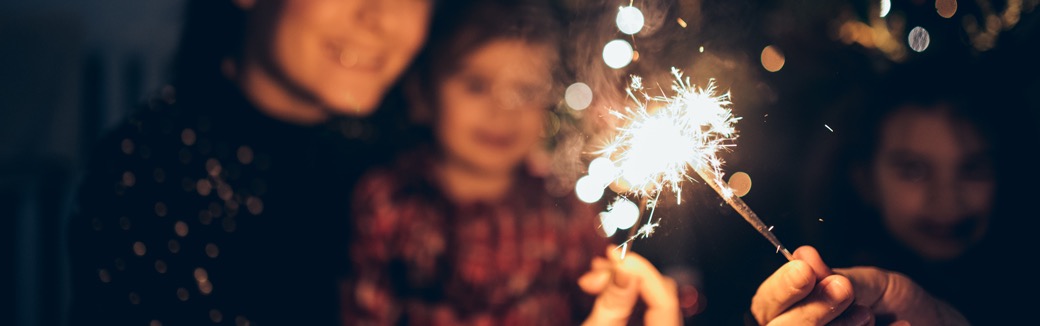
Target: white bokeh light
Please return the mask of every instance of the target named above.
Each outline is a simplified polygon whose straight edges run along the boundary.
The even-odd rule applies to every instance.
[[[918,26],[913,28],[910,32],[908,36],[908,42],[911,49],[917,52],[922,52],[926,50],[930,43],[930,36],[928,32],[922,27]]]
[[[611,205],[611,206],[606,217],[610,220],[609,224],[618,229],[629,229],[635,225],[639,219],[640,211],[638,206],[630,200],[620,197]],[[605,221],[604,224],[608,224]]]
[[[616,169],[616,165],[609,158],[603,157],[598,157],[590,162],[588,169],[588,175],[598,181],[600,181],[605,185],[609,183],[615,177]]]
[[[603,185],[594,178],[590,176],[583,176],[577,180],[575,187],[576,194],[581,201],[588,203],[593,203],[598,201],[602,196],[605,190]]]
[[[609,42],[604,46],[603,53],[603,60],[610,68],[619,69],[625,67],[632,61],[634,56],[633,49],[627,41],[619,39],[616,39]]]
[[[591,89],[586,83],[577,82],[567,87],[565,91],[565,103],[571,108],[575,110],[583,110],[591,104],[593,98],[593,94]]]
[[[883,18],[887,16],[890,11],[891,7],[891,0],[881,0],[880,3],[880,17]]]
[[[645,22],[644,17],[640,10],[638,8],[631,6],[626,6],[624,7],[620,7],[616,19],[616,23],[618,28],[621,32],[629,35],[633,35],[639,32],[643,27]]]
[[[602,212],[598,215],[601,222],[602,227],[606,237],[613,236],[617,229],[617,227],[611,223],[613,223],[611,216],[612,212]]]

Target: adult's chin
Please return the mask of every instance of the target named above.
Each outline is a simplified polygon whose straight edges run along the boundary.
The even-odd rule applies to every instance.
[[[370,115],[377,109],[385,94],[385,90],[379,89],[368,89],[360,91],[351,91],[329,92],[332,94],[326,94],[323,99],[324,105],[331,113],[344,116],[354,116],[361,117]]]

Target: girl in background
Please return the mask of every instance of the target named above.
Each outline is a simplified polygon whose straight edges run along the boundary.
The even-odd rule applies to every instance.
[[[430,122],[432,143],[419,145],[391,168],[374,171],[362,178],[356,191],[351,256],[355,274],[342,288],[345,324],[498,325],[573,325],[583,320],[595,324],[626,324],[640,295],[647,306],[646,321],[671,326],[681,323],[674,283],[642,258],[632,253],[622,262],[608,249],[612,261],[598,256],[610,245],[598,229],[597,210],[570,197],[556,198],[546,194],[543,179],[532,173],[527,159],[544,142],[544,125],[558,95],[554,93],[560,64],[558,26],[549,7],[488,2],[479,4],[452,27],[434,33],[431,50],[422,57],[408,90],[417,119]],[[592,260],[593,271],[585,274]]]

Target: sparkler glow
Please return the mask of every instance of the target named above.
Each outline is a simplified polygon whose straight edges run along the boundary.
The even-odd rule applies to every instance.
[[[716,154],[720,151],[732,147],[736,136],[734,124],[741,119],[734,116],[729,108],[730,98],[728,92],[717,96],[714,81],[710,81],[705,88],[695,87],[678,69],[672,68],[672,75],[676,78],[672,86],[675,96],[649,96],[643,90],[641,78],[634,76],[628,92],[629,97],[637,105],[610,113],[623,121],[623,126],[617,129],[618,135],[597,153],[610,158],[617,165],[612,179],[623,181],[631,187],[626,192],[643,199],[644,207],[651,209],[647,223],[638,229],[632,229],[628,240],[620,245],[623,257],[633,239],[651,236],[659,222],[652,217],[661,192],[670,188],[676,195],[676,200],[681,202],[681,182],[693,179],[689,171],[693,171],[789,259],[793,258],[769,229],[722,178],[721,166],[723,162]]]

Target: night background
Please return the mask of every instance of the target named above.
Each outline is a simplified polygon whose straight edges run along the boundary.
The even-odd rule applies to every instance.
[[[784,229],[803,219],[826,221],[822,216],[799,216],[797,204],[803,171],[815,143],[850,126],[835,117],[871,77],[900,65],[929,61],[942,64],[953,77],[967,61],[981,61],[1000,79],[976,81],[1027,94],[1027,107],[994,108],[992,113],[1012,119],[1027,116],[1031,125],[1040,102],[1038,0],[978,1],[893,0],[882,18],[887,1],[778,0],[774,1],[687,0],[683,1],[634,0],[646,17],[646,29],[633,37],[620,34],[612,23],[618,7],[630,1],[560,0],[571,11],[574,57],[586,65],[577,66],[578,79],[607,86],[632,73],[652,77],[677,66],[699,83],[713,77],[721,89],[731,91],[739,136],[736,149],[723,155],[727,173],[746,172],[754,184],[744,199],[792,250],[804,243]],[[89,146],[106,130],[118,124],[135,105],[158,92],[170,74],[167,68],[178,41],[182,1],[178,0],[8,0],[0,4],[0,214],[5,272],[0,290],[14,305],[4,305],[0,325],[62,325],[68,294],[64,226]],[[634,248],[666,272],[695,285],[707,302],[688,324],[737,324],[759,282],[786,260],[703,184],[687,183],[680,207],[665,202],[657,213],[665,218],[653,237],[635,242]],[[630,39],[640,57],[630,65],[616,71],[604,65],[598,54],[606,41],[617,38]],[[919,52],[912,48],[907,35],[918,25],[928,32],[929,44]]]

